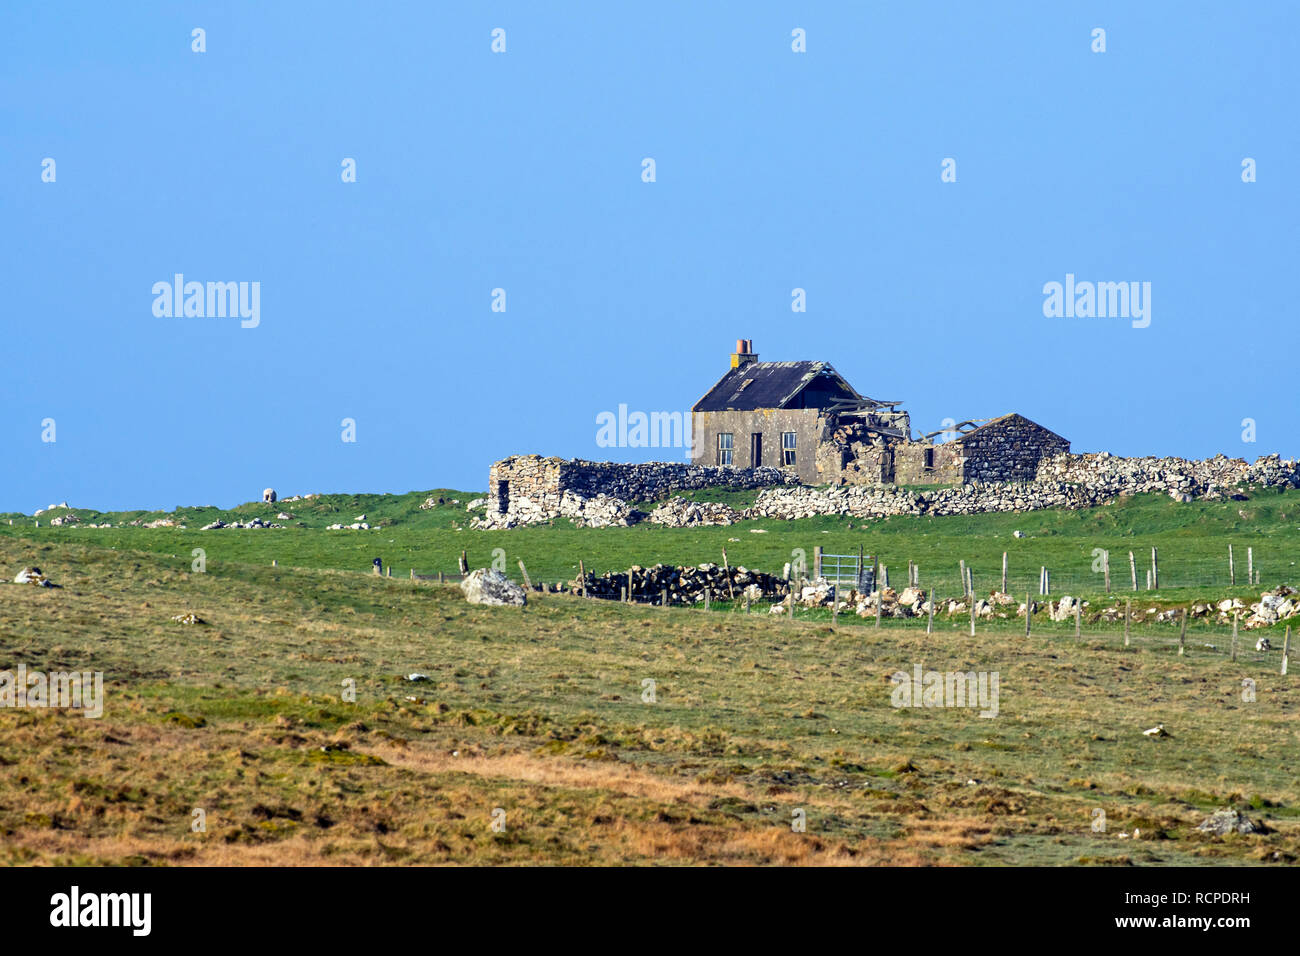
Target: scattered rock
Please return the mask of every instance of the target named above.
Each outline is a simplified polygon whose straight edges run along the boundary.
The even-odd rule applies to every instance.
[[[1221,836],[1231,833],[1247,834],[1269,832],[1262,822],[1252,821],[1235,809],[1226,808],[1217,811],[1210,815],[1196,828],[1200,831],[1212,835]]]
[[[524,589],[510,580],[500,571],[489,568],[481,568],[471,572],[460,584],[461,589],[469,603],[496,606],[525,606],[527,601]]]

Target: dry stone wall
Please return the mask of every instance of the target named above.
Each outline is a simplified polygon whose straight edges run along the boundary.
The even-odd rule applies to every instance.
[[[1034,480],[974,482],[948,488],[912,490],[895,485],[805,486],[778,468],[736,469],[673,463],[613,464],[519,455],[493,465],[485,515],[472,521],[475,527],[494,529],[567,518],[587,527],[628,525],[649,517],[628,502],[654,500],[677,490],[726,486],[762,489],[753,507],[740,512],[716,505],[701,506],[674,500],[652,512],[655,522],[679,526],[725,524],[740,518],[793,519],[825,514],[872,518],[896,515],[951,515],[1097,506],[1128,494],[1163,492],[1181,500],[1232,495],[1240,486],[1300,487],[1300,464],[1271,454],[1248,464],[1244,459],[1119,458],[1106,453],[1057,455],[1040,462]]]
[[[897,515],[948,515],[1024,511],[1048,508],[1085,508],[1103,504],[1125,494],[1165,492],[1177,497],[1219,497],[1233,494],[1238,486],[1300,487],[1300,467],[1296,462],[1269,455],[1249,465],[1242,459],[1215,458],[1193,461],[1175,458],[1119,458],[1104,453],[1085,455],[1060,455],[1041,463],[1035,481],[971,483],[951,488],[913,491],[895,486],[773,489],[761,493],[746,516],[790,519],[830,514],[869,518]]]
[[[529,455],[509,457],[491,466],[484,517],[472,520],[473,527],[493,529],[544,522],[559,518],[570,518],[585,526],[595,527],[630,524],[645,516],[631,507],[630,502],[662,500],[673,492],[723,486],[751,489],[798,483],[798,476],[774,467],[744,468],[714,467],[687,463],[657,462],[638,464],[604,463]]]

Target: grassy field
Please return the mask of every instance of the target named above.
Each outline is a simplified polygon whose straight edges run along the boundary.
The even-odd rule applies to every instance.
[[[0,563],[6,582],[24,565],[39,565],[61,589],[0,584],[0,669],[103,670],[107,695],[101,720],[55,710],[0,710],[0,858],[12,863],[243,864],[391,863],[1168,864],[1294,863],[1300,851],[1296,677],[1278,676],[1278,656],[1246,655],[1236,663],[1197,644],[1180,658],[1159,626],[1144,626],[1127,649],[1108,631],[1075,639],[1070,625],[1039,628],[1026,640],[1015,621],[986,626],[971,640],[962,621],[941,621],[937,633],[855,620],[791,622],[724,609],[663,609],[534,594],[527,609],[468,606],[457,588],[365,574],[370,558],[449,571],[462,547],[481,566],[498,546],[553,581],[574,568],[710,560],[726,545],[733,562],[773,569],[821,536],[927,567],[966,557],[990,568],[1009,549],[1018,562],[1087,565],[1091,547],[1161,546],[1163,560],[1217,556],[1226,540],[1253,545],[1265,569],[1282,569],[1295,542],[1297,494],[1181,506],[1153,497],[1090,512],[879,522],[851,531],[838,519],[701,529],[463,531],[465,492],[446,493],[463,504],[415,512],[426,495],[322,501],[300,529],[202,532],[161,529],[34,529],[31,517],[2,525]],[[938,670],[999,673],[999,716],[987,720],[968,708],[893,708],[889,675],[917,664]],[[1210,838],[1194,828],[1209,810],[1235,805],[1273,828],[1268,834]],[[319,527],[361,514],[393,524],[370,532],[323,532]],[[207,550],[206,573],[191,571],[191,548]],[[273,513],[288,506],[245,505],[244,515]],[[1172,736],[1152,740],[1140,732],[1159,722]],[[206,623],[178,625],[171,616],[193,611]],[[1256,681],[1256,699],[1243,701],[1244,677]],[[1186,599],[1191,587],[1146,599]],[[1105,813],[1106,832],[1092,831],[1097,809]]]
[[[189,568],[194,548],[203,548],[210,569],[225,562],[362,571],[378,556],[399,575],[455,570],[462,549],[474,568],[501,557],[512,575],[522,559],[535,582],[576,578],[579,560],[591,571],[625,570],[631,565],[720,563],[724,547],[731,563],[776,573],[800,551],[810,566],[816,545],[831,553],[872,553],[891,568],[891,582],[904,582],[908,560],[920,565],[922,584],[948,596],[960,593],[959,561],[974,568],[976,590],[985,593],[1000,583],[1002,552],[1008,552],[1011,593],[1037,592],[1040,566],[1051,569],[1054,594],[1103,595],[1103,577],[1095,568],[1097,548],[1110,550],[1114,592],[1130,589],[1128,552],[1135,552],[1139,587],[1143,589],[1152,546],[1159,549],[1161,597],[1180,602],[1204,594],[1228,593],[1227,545],[1236,549],[1238,592],[1245,596],[1248,547],[1266,586],[1300,581],[1300,491],[1248,490],[1249,499],[1175,503],[1160,494],[1137,496],[1095,509],[946,517],[901,517],[872,521],[836,517],[749,521],[726,527],[671,529],[645,523],[628,528],[582,529],[567,523],[489,532],[471,530],[465,505],[477,494],[443,489],[397,495],[329,495],[307,502],[243,505],[235,509],[181,508],[173,512],[105,513],[75,508],[84,522],[112,521],[113,529],[48,527],[62,509],[40,516],[0,515],[0,536],[15,535],[42,542],[71,542],[125,550],[146,550],[174,560],[176,568]],[[294,516],[285,529],[199,531],[201,526],[217,519],[272,519],[283,510]],[[695,492],[692,496],[747,505],[757,492]],[[172,517],[188,529],[121,527],[125,522]],[[363,513],[373,528],[368,531],[323,531],[330,523],[350,523]],[[425,511],[418,505],[430,496],[445,502]]]

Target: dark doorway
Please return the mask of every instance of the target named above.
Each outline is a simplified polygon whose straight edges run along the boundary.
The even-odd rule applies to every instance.
[[[759,467],[762,463],[762,433],[752,433],[751,438],[751,467]]]
[[[497,482],[497,512],[504,513],[508,511],[509,497],[509,482],[506,480],[501,480]]]

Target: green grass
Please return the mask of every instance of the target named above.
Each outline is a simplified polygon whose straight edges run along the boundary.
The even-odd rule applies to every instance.
[[[0,668],[102,669],[107,684],[104,717],[97,721],[55,711],[0,711],[0,858],[19,863],[735,863],[1181,864],[1294,862],[1300,853],[1296,678],[1277,675],[1277,658],[1228,662],[1224,655],[1074,637],[1068,625],[1039,629],[1027,640],[1014,625],[985,627],[971,640],[962,621],[942,621],[937,633],[868,621],[776,620],[772,615],[619,605],[561,595],[534,595],[527,609],[468,606],[456,587],[221,557],[199,575],[171,554],[117,550],[54,531],[40,539],[0,534],[0,568],[39,563],[62,589],[0,584]],[[939,670],[1000,672],[1000,716],[988,721],[962,709],[891,708],[889,674],[916,663]],[[1194,829],[1207,810],[1236,805],[1275,828],[1270,835],[1212,840]],[[191,609],[208,623],[183,627],[169,618]],[[1152,741],[1140,732],[1158,721],[1174,736]],[[1108,833],[1091,832],[1092,810],[1106,811]],[[1242,702],[1242,678],[1257,681],[1257,700]],[[207,812],[207,831],[190,831],[193,809]],[[796,808],[807,814],[807,833],[789,829]],[[510,822],[502,834],[489,827],[498,807]],[[657,700],[643,702],[644,680],[655,680]],[[277,532],[236,532],[253,544]],[[1119,839],[1137,827],[1144,839]]]
[[[891,569],[891,583],[904,582],[908,560],[920,564],[922,584],[944,594],[959,593],[959,560],[974,568],[976,589],[984,594],[1000,584],[1002,552],[1008,552],[1011,593],[1036,592],[1040,566],[1051,569],[1054,594],[1103,595],[1102,574],[1093,571],[1095,549],[1110,549],[1114,593],[1130,591],[1128,552],[1135,552],[1139,587],[1143,589],[1152,546],[1160,550],[1161,596],[1176,601],[1227,592],[1227,544],[1235,545],[1240,592],[1246,594],[1246,550],[1251,547],[1265,586],[1300,581],[1300,491],[1249,490],[1250,501],[1199,501],[1181,506],[1158,494],[1133,497],[1094,509],[944,517],[896,517],[878,520],[820,517],[795,521],[757,520],[726,527],[671,529],[645,523],[628,528],[581,529],[568,522],[493,532],[471,530],[465,506],[478,493],[444,490],[398,495],[332,495],[307,503],[243,505],[233,510],[181,509],[187,529],[49,527],[47,514],[38,530],[30,517],[0,518],[0,533],[40,542],[66,541],[163,555],[188,569],[194,548],[204,548],[208,561],[365,571],[378,556],[399,575],[455,571],[462,548],[476,568],[503,557],[511,575],[523,559],[534,582],[575,578],[580,559],[590,571],[622,570],[632,565],[720,563],[724,547],[731,563],[776,573],[801,552],[811,567],[813,550],[875,555]],[[273,518],[285,507],[296,517],[284,530],[197,530],[216,518]],[[161,518],[162,513],[99,513],[77,509],[87,522]],[[725,491],[692,495],[745,505],[755,491]],[[321,532],[329,523],[349,523],[364,512],[372,530]],[[431,495],[444,497],[448,503],[422,512],[417,506]]]

